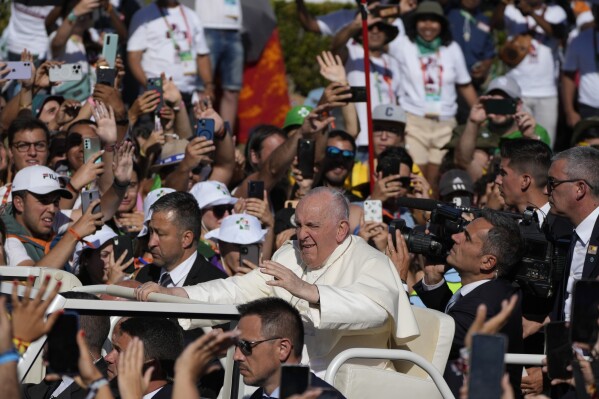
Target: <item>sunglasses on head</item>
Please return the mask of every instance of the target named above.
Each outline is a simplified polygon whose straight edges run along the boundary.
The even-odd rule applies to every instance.
[[[214,214],[217,218],[221,218],[224,217],[225,213],[228,212],[231,214],[233,209],[233,205],[216,205],[205,210],[212,210]]]
[[[339,148],[332,146],[328,146],[326,149],[326,155],[330,157],[336,157],[341,156],[345,159],[348,160],[354,159],[355,155],[356,154],[352,151],[348,150],[343,150]]]
[[[238,339],[235,344],[240,350],[244,356],[250,356],[254,347],[264,342],[280,339],[282,337],[273,337],[275,338],[263,339],[265,340],[251,341],[245,341],[247,340]]]

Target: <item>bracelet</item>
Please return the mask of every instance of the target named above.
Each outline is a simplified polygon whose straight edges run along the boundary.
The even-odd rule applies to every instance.
[[[79,236],[72,228],[68,228],[67,231],[69,233],[79,242],[83,241],[82,237]]]
[[[13,337],[12,341],[14,346],[16,350],[20,354],[22,354],[26,352],[31,343],[29,342],[16,337]]]
[[[0,365],[5,364],[11,362],[18,362],[20,358],[20,357],[19,353],[14,349],[12,349],[8,351],[1,354],[0,355]]]
[[[67,20],[73,23],[75,23],[77,21],[78,17],[79,16],[75,15],[74,11],[72,11],[68,14],[67,19]]]
[[[128,188],[130,184],[130,181],[129,181],[125,183],[121,183],[115,178],[113,181],[113,186],[115,186],[115,188],[123,190]]]
[[[93,399],[100,388],[108,384],[109,383],[107,379],[103,377],[92,382],[89,386],[89,390],[87,396],[86,394],[86,399]]]
[[[68,189],[76,193],[79,193],[80,190],[76,189],[72,184],[70,180],[66,183],[67,190]]]
[[[110,145],[105,145],[104,148],[103,148],[105,152],[114,152],[116,145],[114,144]]]
[[[129,124],[129,120],[127,118],[123,118],[123,119],[116,120],[116,124],[120,126],[128,126]]]

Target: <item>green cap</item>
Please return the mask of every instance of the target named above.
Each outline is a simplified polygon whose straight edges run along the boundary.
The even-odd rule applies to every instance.
[[[290,109],[287,114],[284,122],[283,129],[287,131],[296,126],[300,126],[303,124],[304,120],[309,114],[313,109],[312,107],[304,105],[299,105],[301,106],[296,106]]]

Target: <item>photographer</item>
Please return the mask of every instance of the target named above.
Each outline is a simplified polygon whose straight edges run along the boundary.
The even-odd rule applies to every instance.
[[[413,287],[427,307],[444,312],[455,320],[455,333],[444,377],[457,398],[463,377],[450,367],[452,360],[458,359],[460,348],[464,346],[464,339],[468,329],[475,319],[477,308],[481,303],[487,306],[489,319],[500,312],[502,300],[509,298],[518,291],[506,277],[521,258],[522,241],[517,224],[513,219],[488,211],[483,211],[482,215],[467,225],[463,231],[452,235],[453,245],[445,262],[457,270],[463,285],[453,296],[443,277],[447,265],[430,265],[424,267],[424,278]],[[518,353],[522,351],[522,329],[520,303],[501,332],[509,337],[508,353]],[[397,246],[389,240],[388,254],[400,272],[409,265],[408,248],[402,235],[396,232]],[[512,386],[520,386],[522,370],[520,366],[510,366],[508,369]]]
[[[460,134],[459,130],[462,129],[458,144],[455,149],[454,158],[456,165],[463,169],[468,170],[474,159],[477,139],[479,136],[496,138],[498,143],[500,139],[512,139],[524,137],[535,139],[539,139],[549,146],[551,142],[548,133],[543,127],[537,124],[535,118],[523,109],[522,92],[517,82],[509,77],[503,76],[494,79],[489,85],[485,95],[480,97],[478,101],[472,108],[466,125],[457,129],[456,133]],[[487,112],[485,101],[491,99],[516,101],[515,113],[511,115]]]

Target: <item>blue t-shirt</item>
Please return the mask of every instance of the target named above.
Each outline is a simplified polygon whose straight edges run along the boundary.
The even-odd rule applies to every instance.
[[[468,70],[471,70],[473,66],[476,62],[493,58],[496,54],[494,43],[488,18],[479,11],[473,15],[462,9],[457,8],[450,11],[447,16],[454,41],[458,43],[464,54]]]

